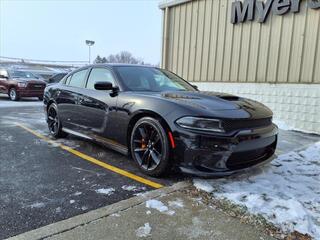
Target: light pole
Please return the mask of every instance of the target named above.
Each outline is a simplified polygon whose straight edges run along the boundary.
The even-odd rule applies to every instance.
[[[89,65],[91,62],[91,45],[92,47],[95,43],[95,41],[89,40],[84,41],[86,42],[86,46],[87,44],[89,48]]]

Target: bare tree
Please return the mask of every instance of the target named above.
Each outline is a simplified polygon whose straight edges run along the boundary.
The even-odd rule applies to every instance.
[[[130,52],[126,51],[123,51],[117,54],[113,54],[109,55],[106,59],[105,57],[102,58],[98,55],[94,62],[97,63],[121,63],[134,64],[149,65],[151,64],[146,64],[141,58],[137,58],[133,56]]]
[[[99,63],[106,63],[107,61],[107,59],[105,57],[101,58],[99,54],[94,61],[94,63],[98,64]]]

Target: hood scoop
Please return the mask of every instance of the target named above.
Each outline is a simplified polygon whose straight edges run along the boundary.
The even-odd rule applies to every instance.
[[[228,101],[238,101],[241,99],[237,96],[236,96],[229,94],[218,92],[211,92],[206,91],[202,92],[202,93],[208,96],[211,96],[215,97]]]
[[[230,96],[232,95],[228,96],[226,95],[227,96],[222,96],[218,97],[224,100],[231,101],[238,101],[240,98],[236,96]]]

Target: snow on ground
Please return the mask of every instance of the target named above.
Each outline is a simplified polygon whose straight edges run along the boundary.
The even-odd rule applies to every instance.
[[[108,195],[108,196],[114,193],[115,189],[113,188],[106,188],[108,189],[100,188],[102,189],[97,189],[96,192],[100,194]]]
[[[133,191],[133,192],[146,190],[146,187],[139,187],[132,185],[123,185],[122,188],[123,190],[128,191]]]
[[[113,217],[120,217],[121,215],[117,213],[114,213],[109,216]]]
[[[246,207],[249,212],[255,214],[262,216],[286,232],[298,231],[302,233],[307,233],[316,239],[320,239],[320,141],[306,149],[298,152],[291,152],[280,156],[270,164],[263,167],[253,169],[244,174],[224,179],[206,180],[195,179],[194,183],[197,188],[212,193],[216,198],[228,200],[236,204]]]
[[[42,124],[40,125],[46,124],[45,116],[43,115],[42,114],[40,118],[35,116],[29,117],[25,117],[21,116],[17,117],[13,116],[1,116],[2,118],[1,122],[4,124],[10,124],[8,125],[19,123],[28,124],[32,125],[33,124]]]
[[[151,234],[151,228],[149,223],[145,223],[144,226],[139,227],[136,231],[136,236],[141,238],[143,237],[147,237],[151,235],[150,232]]]
[[[146,201],[146,207],[148,208],[152,208],[158,210],[160,212],[164,212],[168,211],[168,207],[161,202],[161,201],[153,199]]]
[[[177,208],[183,208],[184,206],[184,204],[182,200],[181,199],[177,199],[173,201],[169,201],[168,204],[170,207]]]
[[[175,214],[175,211],[171,210],[169,210],[169,208],[160,201],[158,200],[153,199],[151,200],[146,201],[146,207],[149,208],[155,209],[162,213],[164,213],[168,215],[172,215],[171,216]]]
[[[12,101],[6,96],[8,95],[0,94],[0,108],[15,107],[23,107],[38,106],[42,106],[43,104],[43,102],[38,100],[37,98],[33,98],[23,99],[20,101]]]
[[[45,206],[46,205],[42,202],[38,202],[31,204],[30,207],[33,208],[41,208]]]

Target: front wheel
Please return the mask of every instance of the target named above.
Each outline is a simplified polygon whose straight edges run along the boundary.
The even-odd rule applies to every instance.
[[[67,136],[67,134],[66,133],[62,131],[62,125],[58,114],[57,105],[55,104],[51,104],[48,109],[47,114],[48,118],[47,121],[49,130],[51,135],[56,138],[62,138]]]
[[[19,100],[19,96],[15,88],[11,88],[9,91],[9,96],[12,101],[18,101]]]
[[[39,101],[43,101],[43,96],[39,96],[41,97],[38,97]]]
[[[134,127],[131,136],[130,146],[131,148],[131,154],[133,158],[136,162],[142,172],[148,175],[156,177],[163,175],[168,169],[169,165],[169,161],[170,149],[168,140],[166,132],[164,128],[159,121],[153,118],[149,117],[144,117],[137,122]]]

